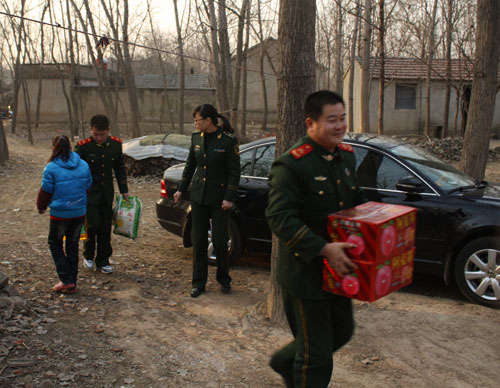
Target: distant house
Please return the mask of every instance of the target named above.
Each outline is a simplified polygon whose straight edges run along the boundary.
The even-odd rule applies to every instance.
[[[169,74],[164,77],[160,74],[136,74],[135,78],[140,114],[140,121],[149,123],[170,122],[171,112],[177,122],[179,80],[177,74]],[[40,117],[41,123],[62,123],[68,121],[68,112],[60,75],[55,64],[32,64],[23,66],[23,72],[29,94],[31,117],[34,118],[36,107],[36,98],[38,91],[40,66],[42,66],[42,99]],[[71,79],[71,64],[61,64],[60,68],[63,76],[65,90],[69,97],[71,87],[76,91],[80,110],[79,115],[82,121],[87,122],[92,115],[98,112],[104,112],[104,108],[100,99],[96,74],[93,65],[76,65],[78,75],[75,79]],[[185,122],[192,122],[192,111],[196,106],[206,102],[215,104],[215,90],[210,84],[208,75],[202,74],[186,74],[185,79],[184,118]],[[109,68],[108,73],[113,91],[113,95],[117,97],[118,117],[119,123],[126,123],[129,118],[129,108],[127,92],[124,81],[120,75]],[[26,119],[24,100],[21,88],[19,99],[18,119],[23,123]]]
[[[423,133],[425,121],[425,90],[427,66],[424,60],[412,58],[386,58],[385,69],[384,118],[384,133],[391,134]],[[452,60],[451,78],[452,82],[448,123],[448,134],[452,134],[456,124],[458,134],[465,128],[472,84],[472,63],[463,61]],[[434,59],[432,65],[430,99],[430,122],[431,136],[441,135],[444,118],[444,112],[446,81],[446,61],[442,59]],[[350,72],[354,71],[353,109],[354,113],[353,127],[356,132],[361,131],[360,124],[361,58],[354,62],[354,67],[350,67],[344,75],[344,98],[348,107],[350,103],[348,92]],[[371,77],[369,106],[370,116],[370,133],[377,133],[379,101],[379,82],[380,62],[379,58],[370,58],[370,73]],[[500,92],[496,98],[496,106],[492,130],[500,127]],[[459,97],[457,101],[457,91]]]

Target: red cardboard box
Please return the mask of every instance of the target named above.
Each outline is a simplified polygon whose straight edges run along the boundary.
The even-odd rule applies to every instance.
[[[357,270],[341,279],[328,264],[326,258],[323,273],[323,290],[365,301],[373,301],[411,283],[414,264],[416,219],[417,209],[412,207],[374,202],[368,202],[361,205],[332,214],[328,216],[328,233],[332,242],[350,242],[356,244],[355,248],[348,249],[347,253],[358,266]]]
[[[376,263],[372,261],[353,259],[358,267],[354,272],[341,278],[328,264],[327,260],[324,258],[323,279],[323,289],[328,292],[359,300],[372,302],[401,288],[411,283],[413,276],[415,248],[411,249],[389,259]]]
[[[361,205],[334,213],[328,216],[328,234],[332,242],[350,242],[356,244],[356,248],[349,249],[348,253],[350,258],[378,262],[396,256],[413,247],[415,242],[416,217],[417,209],[412,207],[374,202],[368,202]]]

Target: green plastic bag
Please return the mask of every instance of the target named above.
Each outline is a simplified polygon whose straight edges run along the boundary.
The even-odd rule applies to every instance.
[[[140,221],[142,204],[137,196],[129,196],[128,200],[125,200],[121,194],[117,194],[115,199],[114,220],[114,226],[113,233],[119,235],[132,239],[137,239],[138,231]]]

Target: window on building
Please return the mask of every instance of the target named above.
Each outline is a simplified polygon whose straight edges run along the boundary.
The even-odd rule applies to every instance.
[[[417,86],[414,84],[396,84],[395,108],[396,109],[416,109],[416,94]]]

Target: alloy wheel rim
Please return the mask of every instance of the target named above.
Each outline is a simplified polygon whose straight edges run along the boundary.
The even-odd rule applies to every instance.
[[[216,260],[215,248],[214,247],[212,240],[212,231],[213,230],[209,229],[208,234],[208,242],[207,255],[209,259]],[[232,244],[231,236],[228,237],[230,237],[227,244],[228,248],[228,253],[230,253],[231,249],[231,242]]]
[[[479,297],[491,301],[500,301],[500,251],[493,249],[482,249],[471,254],[465,263],[464,272],[466,283],[472,292]]]

